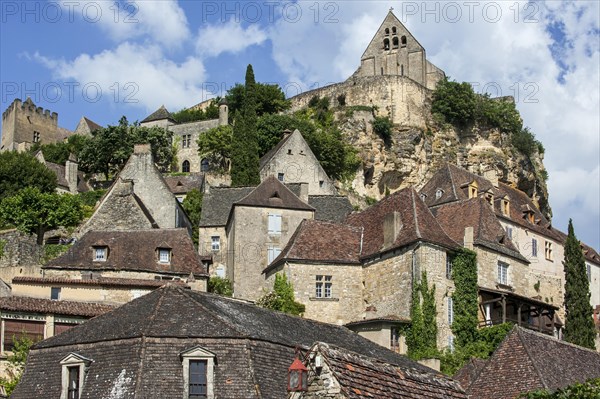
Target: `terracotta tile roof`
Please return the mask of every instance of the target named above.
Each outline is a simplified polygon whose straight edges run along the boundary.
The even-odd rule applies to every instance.
[[[44,299],[16,296],[0,297],[0,310],[4,311],[21,312],[28,312],[48,314],[66,315],[90,317],[94,317],[109,312],[116,307],[104,304],[80,302],[56,300]]]
[[[442,374],[430,369],[426,372],[408,367],[392,365],[331,345],[319,344],[317,350],[323,357],[325,362],[332,372],[333,376],[339,383],[345,398],[354,399],[370,398],[385,399],[410,398],[438,398],[442,399],[457,398],[467,398],[466,394],[457,382]]]
[[[600,356],[598,352],[558,340],[553,337],[514,326],[514,328],[499,346],[468,387],[464,387],[473,398],[488,399],[511,399],[516,397],[521,393],[537,389],[555,390],[579,382],[584,382],[588,378],[600,378]]]
[[[309,220],[303,220],[280,254],[264,271],[264,274],[282,262],[291,261],[291,262],[356,264],[360,264],[360,241],[362,232],[360,228],[328,222]]]
[[[482,198],[473,198],[445,204],[437,207],[432,210],[439,223],[447,234],[455,241],[464,245],[465,228],[469,227],[473,227],[473,232],[474,244],[483,246],[524,262],[529,263],[527,259],[521,255],[517,248],[507,236],[505,231],[488,203]]]
[[[314,208],[303,202],[288,188],[276,178],[272,176],[266,179],[257,187],[251,192],[243,198],[236,202],[234,205],[245,206],[289,209],[314,211]]]
[[[308,197],[308,204],[314,208],[315,208],[315,220],[319,220],[337,222],[343,222],[348,215],[352,212],[354,208],[346,196],[318,195],[312,195]]]
[[[383,231],[384,219],[396,211],[402,225],[396,239],[390,248],[385,248],[386,251],[408,245],[419,241],[437,244],[450,249],[457,248],[458,244],[451,239],[443,230],[431,212],[419,197],[415,190],[411,188],[406,188],[390,195],[374,205],[361,212],[349,215],[346,222],[351,225],[364,228],[364,233],[362,257],[368,257],[376,254],[384,250],[384,235]]]
[[[167,119],[173,121],[174,121],[172,117],[170,112],[166,109],[164,105],[161,106],[161,107],[141,121],[140,123],[144,123],[154,121]]]
[[[204,183],[204,173],[190,173],[190,174],[178,176],[164,176],[164,180],[173,194],[186,194],[193,189],[197,189],[202,192],[202,187]]]
[[[246,196],[255,189],[252,187],[237,187],[233,188],[229,187],[211,187],[209,191],[204,194],[201,214],[200,227],[206,227],[225,226],[227,222],[233,204]]]
[[[108,278],[104,277],[85,279],[76,279],[53,277],[14,277],[12,281],[13,284],[27,284],[56,285],[62,286],[71,285],[94,286],[123,287],[133,287],[156,288],[169,284],[187,286],[182,280],[156,280],[144,279],[122,278]]]
[[[122,231],[90,231],[86,233],[65,253],[47,263],[43,268],[48,269],[103,270],[132,271],[139,271],[172,274],[186,277],[191,273],[198,277],[206,276],[206,271],[195,249],[192,241],[186,229],[152,229],[148,230]],[[93,256],[93,249],[100,246],[108,247],[108,255],[106,261],[94,261]],[[158,263],[157,248],[171,248],[171,258],[169,263]]]

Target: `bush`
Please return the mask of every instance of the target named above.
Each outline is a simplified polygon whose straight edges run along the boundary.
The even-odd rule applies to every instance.
[[[553,392],[550,392],[546,390],[538,390],[523,394],[520,395],[519,398],[528,399],[564,399],[568,398],[579,399],[595,399],[600,398],[600,378],[596,378],[588,380],[584,383],[576,383],[567,387],[559,389]]]
[[[58,257],[59,256],[63,253],[67,251],[70,246],[71,245],[55,244],[48,244],[44,246],[44,255],[42,261],[43,265],[44,264],[53,259]]]
[[[374,131],[378,136],[382,138],[387,145],[391,144],[393,122],[387,117],[375,117],[372,123]]]
[[[208,292],[226,296],[230,298],[233,294],[233,287],[232,283],[229,279],[216,276],[214,276],[209,279],[207,288]]]
[[[269,292],[264,295],[256,302],[258,306],[287,313],[294,315],[301,315],[305,310],[305,305],[295,301],[294,292],[292,284],[288,281],[286,275],[277,273],[276,273],[273,291]]]
[[[531,157],[535,152],[539,150],[541,143],[536,140],[534,135],[528,128],[524,128],[512,134],[511,139],[512,144],[519,152],[528,157]]]
[[[438,83],[433,95],[432,113],[442,115],[447,122],[459,127],[465,127],[474,122],[475,118],[475,111],[477,103],[477,96],[473,90],[472,86],[467,82],[459,83],[446,78]]]

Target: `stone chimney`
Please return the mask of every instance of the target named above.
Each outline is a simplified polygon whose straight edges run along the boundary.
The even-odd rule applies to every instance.
[[[78,186],[77,182],[78,178],[78,162],[75,156],[71,153],[65,165],[65,178],[67,182],[69,187],[69,191],[73,194],[77,194],[77,186]]]
[[[383,234],[384,238],[383,249],[389,248],[393,245],[397,238],[403,226],[398,212],[394,212],[385,216],[383,223]]]
[[[497,188],[499,184],[499,181],[497,171],[492,169],[485,172],[484,173],[484,177],[491,182],[493,186]]]
[[[308,204],[308,200],[309,192],[308,194],[309,184],[307,183],[299,183],[300,185],[300,190],[299,197],[304,203]]]
[[[473,227],[466,227],[465,229],[464,240],[463,238],[464,247],[470,250],[473,250],[474,244],[474,231]]]
[[[219,103],[219,126],[224,126],[228,125],[228,104],[225,98],[223,98]]]
[[[283,139],[287,139],[292,133],[292,131],[288,129],[287,129],[283,131]]]

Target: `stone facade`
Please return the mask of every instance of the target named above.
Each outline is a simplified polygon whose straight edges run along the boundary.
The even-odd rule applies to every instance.
[[[10,283],[13,277],[17,275],[39,275],[40,271],[40,262],[43,251],[41,246],[37,244],[35,235],[27,235],[16,230],[5,230],[0,233],[0,245],[3,249],[0,258],[0,279],[6,282]]]
[[[74,133],[69,130],[58,126],[58,113],[36,106],[29,97],[25,102],[23,102],[19,99],[15,99],[2,115],[2,140],[0,151],[15,150],[22,151],[26,151],[35,143],[47,144],[52,143],[61,142]]]
[[[273,288],[266,283],[262,271],[270,264],[269,255],[274,259],[274,254],[283,249],[303,219],[313,219],[314,211],[277,208],[242,206],[236,205],[227,226],[228,260],[227,276],[233,283],[235,296],[242,299],[257,300],[263,293],[263,289]],[[281,229],[279,233],[269,233],[269,215],[278,215],[281,219]]]

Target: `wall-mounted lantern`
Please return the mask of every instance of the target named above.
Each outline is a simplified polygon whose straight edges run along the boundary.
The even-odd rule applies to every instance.
[[[288,386],[287,388],[289,392],[307,391],[307,387],[308,371],[302,362],[296,357],[288,370]]]

